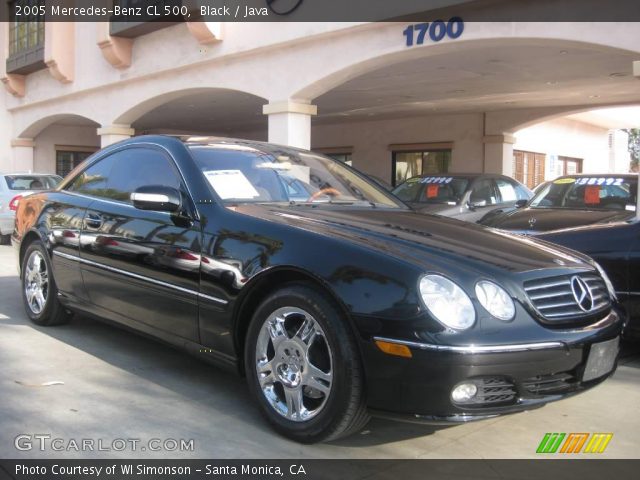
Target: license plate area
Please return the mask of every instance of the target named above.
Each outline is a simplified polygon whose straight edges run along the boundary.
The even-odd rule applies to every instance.
[[[618,353],[619,347],[619,336],[614,339],[599,343],[593,344],[590,349],[582,380],[586,382],[592,380],[599,378],[609,373],[613,370]]]

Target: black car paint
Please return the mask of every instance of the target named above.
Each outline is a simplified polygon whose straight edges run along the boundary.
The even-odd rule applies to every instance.
[[[618,296],[628,313],[629,323],[625,329],[625,334],[634,338],[640,338],[640,273],[640,218],[636,217],[630,220],[601,225],[592,225],[576,228],[559,230],[538,234],[537,237],[587,254],[599,263],[609,276]]]
[[[597,224],[628,220],[635,216],[635,212],[620,210],[596,210],[557,208],[543,208],[526,207],[483,219],[478,223],[495,228],[523,233],[529,233],[544,232],[564,228],[568,228],[591,224]]]
[[[554,230],[594,224],[602,224],[630,220],[636,216],[635,211],[625,209],[603,208],[581,208],[532,206],[544,188],[536,190],[536,195],[525,207],[503,212],[497,210],[489,213],[477,222],[483,225],[495,228],[527,234],[532,234]],[[623,178],[631,182],[636,188],[635,194],[632,187],[631,195],[635,197],[637,193],[638,176],[631,174],[610,174],[606,175],[588,174],[578,174],[576,175],[568,175],[547,183],[559,183],[567,179],[603,178]]]
[[[288,280],[305,280],[328,292],[347,314],[359,343],[366,375],[369,407],[386,413],[447,417],[503,413],[554,400],[606,379],[608,375],[558,395],[534,396],[519,389],[517,403],[497,407],[478,409],[453,405],[449,396],[452,386],[461,380],[482,375],[509,375],[518,386],[525,378],[562,371],[580,371],[592,343],[617,337],[622,326],[616,304],[606,316],[568,327],[551,327],[540,321],[522,291],[523,280],[595,269],[586,256],[455,220],[420,214],[404,209],[357,208],[310,205],[285,206],[249,204],[229,207],[222,203],[195,164],[185,144],[173,137],[141,137],[106,148],[73,172],[54,193],[35,194],[20,204],[20,222],[12,240],[21,255],[28,240],[41,239],[52,256],[54,273],[64,304],[73,309],[122,324],[190,351],[219,365],[242,369],[242,348],[251,310],[262,293]],[[163,150],[173,158],[188,189],[187,215],[140,211],[131,206],[68,193],[63,190],[78,172],[116,150],[142,145]],[[418,290],[418,278],[426,272],[441,272],[459,284],[471,297],[477,312],[476,324],[465,332],[452,332],[433,318],[422,304]],[[562,342],[565,348],[528,352],[489,354],[414,351],[413,360],[384,354],[373,344],[374,335],[445,346],[502,345],[554,341]],[[514,297],[518,314],[507,324],[490,316],[479,304],[473,292],[478,279],[496,280]],[[177,249],[200,266],[192,269],[177,261]],[[252,142],[259,149],[281,151],[286,148]],[[119,250],[110,241],[130,243]]]

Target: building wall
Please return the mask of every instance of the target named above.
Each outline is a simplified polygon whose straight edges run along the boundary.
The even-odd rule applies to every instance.
[[[86,146],[97,144],[95,128],[51,126],[37,135],[35,125],[44,119],[60,115],[82,116],[105,127],[133,123],[145,110],[171,100],[173,94],[206,87],[239,90],[256,95],[273,104],[286,100],[311,101],[342,82],[396,61],[449,52],[479,42],[483,47],[523,39],[530,43],[548,38],[560,42],[590,42],[621,49],[637,49],[635,26],[622,23],[605,38],[584,25],[570,24],[560,29],[542,29],[536,24],[519,25],[486,23],[469,25],[462,42],[426,43],[417,49],[407,49],[399,36],[399,24],[283,23],[275,30],[272,24],[250,23],[223,23],[222,41],[200,45],[184,23],[136,38],[133,44],[131,66],[123,69],[113,68],[103,56],[96,42],[100,32],[98,23],[79,22],[73,25],[73,40],[67,43],[64,58],[70,51],[76,61],[68,83],[62,83],[45,69],[28,75],[25,84],[26,92],[23,98],[7,96],[3,91],[0,107],[0,122],[8,127],[0,130],[0,170],[11,164],[10,138],[35,136],[34,169],[46,171],[55,169],[54,144]],[[385,179],[391,177],[391,155],[388,144],[454,142],[451,172],[482,171],[486,152],[482,136],[501,136],[530,117],[541,118],[541,113],[488,111],[485,116],[497,121],[484,123],[495,128],[483,129],[483,114],[438,115],[329,125],[314,125],[311,134],[313,147],[352,146],[355,166]],[[563,124],[534,135],[524,131],[519,148],[537,151],[542,147],[556,154],[585,158],[585,170],[600,159],[608,157],[608,152],[602,153],[599,140],[580,140],[582,128]],[[548,144],[567,140],[567,135],[577,133],[578,139],[562,151]],[[254,132],[243,136],[264,138],[265,132]],[[4,51],[2,28],[0,24],[0,52]],[[587,146],[585,155],[572,149]],[[287,73],[291,67],[295,65],[295,75]],[[540,146],[539,138],[544,138],[545,147]],[[5,75],[0,61],[0,77]]]
[[[52,125],[44,130],[35,138],[34,159],[34,171],[41,173],[56,173],[56,146],[91,147],[96,150],[100,148],[100,140],[96,133],[96,127],[84,126],[76,126]]]
[[[323,125],[313,126],[311,134],[312,148],[351,147],[353,154],[353,166],[365,172],[390,181],[392,173],[392,153],[388,146],[392,144],[433,143],[446,142],[453,142],[452,160],[450,167],[450,172],[468,172],[483,171],[482,114],[461,114],[459,115],[437,115],[354,123],[350,122],[331,125]]]
[[[609,130],[605,128],[563,118],[537,124],[516,132],[516,142],[513,149],[547,154],[545,173],[545,180],[551,180],[558,176],[558,172],[552,168],[550,156],[563,156],[583,159],[583,173],[598,173],[610,171]],[[628,164],[625,169],[616,171],[628,171]]]
[[[3,88],[0,92],[0,172],[7,172],[12,170],[12,154],[10,145],[11,141],[11,117],[9,113],[6,109],[6,93]]]
[[[610,171],[619,173],[628,172],[630,167],[631,157],[628,144],[629,136],[624,130],[614,130],[609,133],[610,142],[609,143],[609,167]]]

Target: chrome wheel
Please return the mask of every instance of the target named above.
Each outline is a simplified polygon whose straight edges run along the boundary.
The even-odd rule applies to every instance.
[[[307,421],[320,413],[325,406],[331,392],[333,377],[333,355],[321,326],[307,311],[293,307],[284,307],[276,310],[269,315],[261,327],[256,344],[256,370],[258,382],[265,397],[273,409],[287,419],[298,422]]]
[[[27,305],[33,314],[39,315],[45,308],[49,293],[49,281],[47,267],[45,260],[40,252],[36,250],[32,252],[28,259],[24,273],[24,291]]]

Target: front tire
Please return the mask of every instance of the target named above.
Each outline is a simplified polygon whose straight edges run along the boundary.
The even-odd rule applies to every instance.
[[[365,404],[363,372],[355,341],[344,316],[328,296],[314,288],[303,284],[291,284],[273,293],[260,304],[253,317],[248,331],[245,348],[245,367],[249,387],[267,419],[278,432],[291,439],[304,443],[333,440],[361,429],[369,419]]]
[[[42,326],[50,326],[63,324],[69,321],[70,315],[60,303],[57,297],[58,291],[52,273],[51,263],[48,254],[41,241],[35,241],[28,246],[23,259],[22,270],[22,297],[26,312],[32,322]]]

